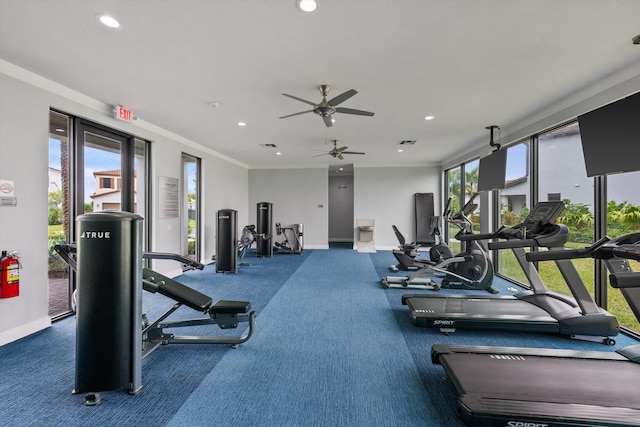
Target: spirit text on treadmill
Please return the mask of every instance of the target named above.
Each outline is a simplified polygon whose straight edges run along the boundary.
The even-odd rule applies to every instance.
[[[93,239],[110,239],[110,231],[84,231],[80,236],[80,238]]]
[[[517,421],[510,421],[507,423],[507,427],[548,427],[549,425],[550,424],[542,423],[523,422]]]
[[[434,320],[433,323],[433,325],[440,325],[447,326],[451,326],[456,322],[453,320]],[[523,426],[526,427],[530,427],[528,426]],[[522,426],[518,426],[516,427],[520,427]]]

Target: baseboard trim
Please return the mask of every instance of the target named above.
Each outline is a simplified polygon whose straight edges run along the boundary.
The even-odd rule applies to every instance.
[[[51,320],[48,316],[36,320],[13,329],[0,333],[0,346],[7,344],[27,336],[45,329],[51,326]]]

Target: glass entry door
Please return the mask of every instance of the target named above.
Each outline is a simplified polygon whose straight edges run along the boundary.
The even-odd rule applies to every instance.
[[[75,288],[74,275],[55,253],[53,246],[57,243],[74,243],[75,239],[77,216],[91,212],[114,210],[145,214],[146,208],[147,142],[136,139],[132,136],[77,118],[51,111],[50,115],[49,160],[49,248],[50,255],[49,270],[49,314],[54,320],[72,314],[72,295]],[[139,186],[142,190],[138,199],[136,190]],[[145,226],[150,227],[147,220]]]
[[[76,185],[75,193],[76,199],[75,212],[76,216],[89,212],[112,210],[135,212],[134,160],[133,139],[134,138],[81,121],[76,130],[76,176],[74,181]]]

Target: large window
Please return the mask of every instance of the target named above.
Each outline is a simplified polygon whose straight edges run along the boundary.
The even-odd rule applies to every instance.
[[[461,206],[461,195],[463,186],[462,179],[462,166],[456,167],[446,171],[446,198],[450,200],[449,209],[453,212],[458,212]],[[447,222],[445,217],[441,219],[446,222],[444,226],[445,234],[445,239],[449,242],[452,252],[456,253],[460,251],[460,242],[454,241],[453,237],[457,233],[456,229]]]
[[[500,224],[509,227],[522,222],[529,212],[531,205],[529,163],[530,154],[529,153],[530,143],[526,141],[507,148],[507,162],[505,188],[497,191],[500,210]],[[497,267],[497,271],[501,274],[524,284],[528,284],[527,280],[514,255],[510,250],[502,250],[496,254],[497,262],[494,257],[494,263]]]
[[[548,201],[550,195],[553,199],[565,201],[565,208],[556,222],[566,225],[570,231],[570,238],[565,247],[574,248],[583,247],[594,241],[594,179],[587,177],[583,156],[581,141],[577,123],[573,123],[540,135],[538,139],[538,201]],[[540,276],[547,287],[552,290],[569,294],[570,292],[561,274],[553,262],[539,263]],[[594,260],[589,257],[572,261],[580,276],[592,295],[594,295]]]
[[[183,170],[182,185],[182,252],[185,256],[199,261],[201,260],[200,253],[200,195],[200,159],[196,157],[183,153],[182,156],[182,166]]]
[[[618,237],[628,233],[640,231],[640,194],[638,190],[640,182],[640,171],[616,175],[607,176],[607,235],[612,238]],[[640,332],[640,324],[632,312],[619,290],[609,287],[607,293],[608,310],[618,318],[620,324]],[[640,272],[640,262],[630,261],[633,271]]]
[[[69,226],[70,192],[69,172],[70,168],[69,151],[70,120],[68,116],[51,111],[50,116],[48,177],[49,177],[48,196],[48,275],[49,299],[49,316],[55,319],[65,315],[71,311],[71,291],[69,285],[70,272],[68,266],[55,252],[54,245],[68,243],[70,231]]]
[[[564,201],[567,206],[557,221],[569,227],[570,238],[565,247],[576,248],[587,246],[605,234],[612,238],[640,230],[640,172],[635,172],[592,178],[587,177],[583,159],[582,146],[578,124],[574,122],[532,137],[507,147],[507,167],[505,188],[492,193],[497,196],[500,209],[500,223],[508,227],[524,221],[533,205],[539,201]],[[640,332],[640,325],[620,291],[609,287],[607,273],[601,273],[604,268],[600,261],[588,258],[573,260],[579,275],[598,304],[614,314],[624,327]],[[472,179],[473,161],[445,171],[445,188],[447,197],[452,197],[454,210],[460,208],[468,194],[467,188]],[[502,276],[528,286],[527,280],[511,251],[499,251],[495,262],[497,272]],[[569,293],[568,287],[554,262],[539,262],[538,268],[543,281],[547,287],[558,292]],[[640,271],[640,262],[630,261],[633,271]]]
[[[446,198],[451,200],[449,207],[452,213],[458,212],[474,195],[478,190],[479,162],[478,158],[446,171]],[[457,253],[463,250],[463,246],[459,241],[455,239],[456,234],[460,231],[460,227],[448,222],[445,227],[447,240],[452,252]],[[476,209],[467,216],[472,223],[473,230],[477,233],[480,229],[480,216],[482,211],[480,198],[476,197],[474,202],[477,206]]]

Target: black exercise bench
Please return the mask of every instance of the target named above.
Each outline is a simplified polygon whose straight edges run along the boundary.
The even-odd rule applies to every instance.
[[[152,270],[143,268],[143,290],[153,293],[158,293],[176,301],[176,304],[153,323],[149,323],[145,315],[143,321],[143,358],[160,345],[164,345],[173,343],[188,344],[231,344],[233,348],[246,341],[251,337],[255,324],[255,312],[251,311],[251,303],[246,301],[238,301],[220,300],[213,304],[210,297],[196,290]],[[236,328],[240,322],[249,322],[249,329],[242,336],[176,336],[170,333],[166,333],[163,329],[191,326],[199,326],[215,324],[221,329]],[[164,320],[183,305],[210,316],[205,318],[169,321]]]
[[[142,340],[143,346],[142,357],[147,356],[160,345],[164,345],[172,343],[191,344],[230,344],[234,349],[249,339],[252,335],[255,324],[255,312],[251,310],[251,302],[241,301],[218,300],[214,305],[210,297],[200,292],[150,269],[143,268],[143,289],[148,292],[161,294],[175,301],[175,305],[155,321],[150,323],[146,315],[142,315],[143,333]],[[215,324],[222,329],[236,328],[240,322],[249,322],[249,329],[242,336],[178,336],[165,332],[164,329],[192,326],[201,326]],[[183,264],[183,270],[194,269],[204,269],[204,265],[198,262],[176,254],[152,252],[143,252],[143,259],[153,259],[174,260]],[[78,247],[74,244],[57,244],[54,248],[64,261],[75,271],[77,266],[76,253]],[[174,312],[183,305],[202,313],[209,317],[186,320],[164,321]]]

